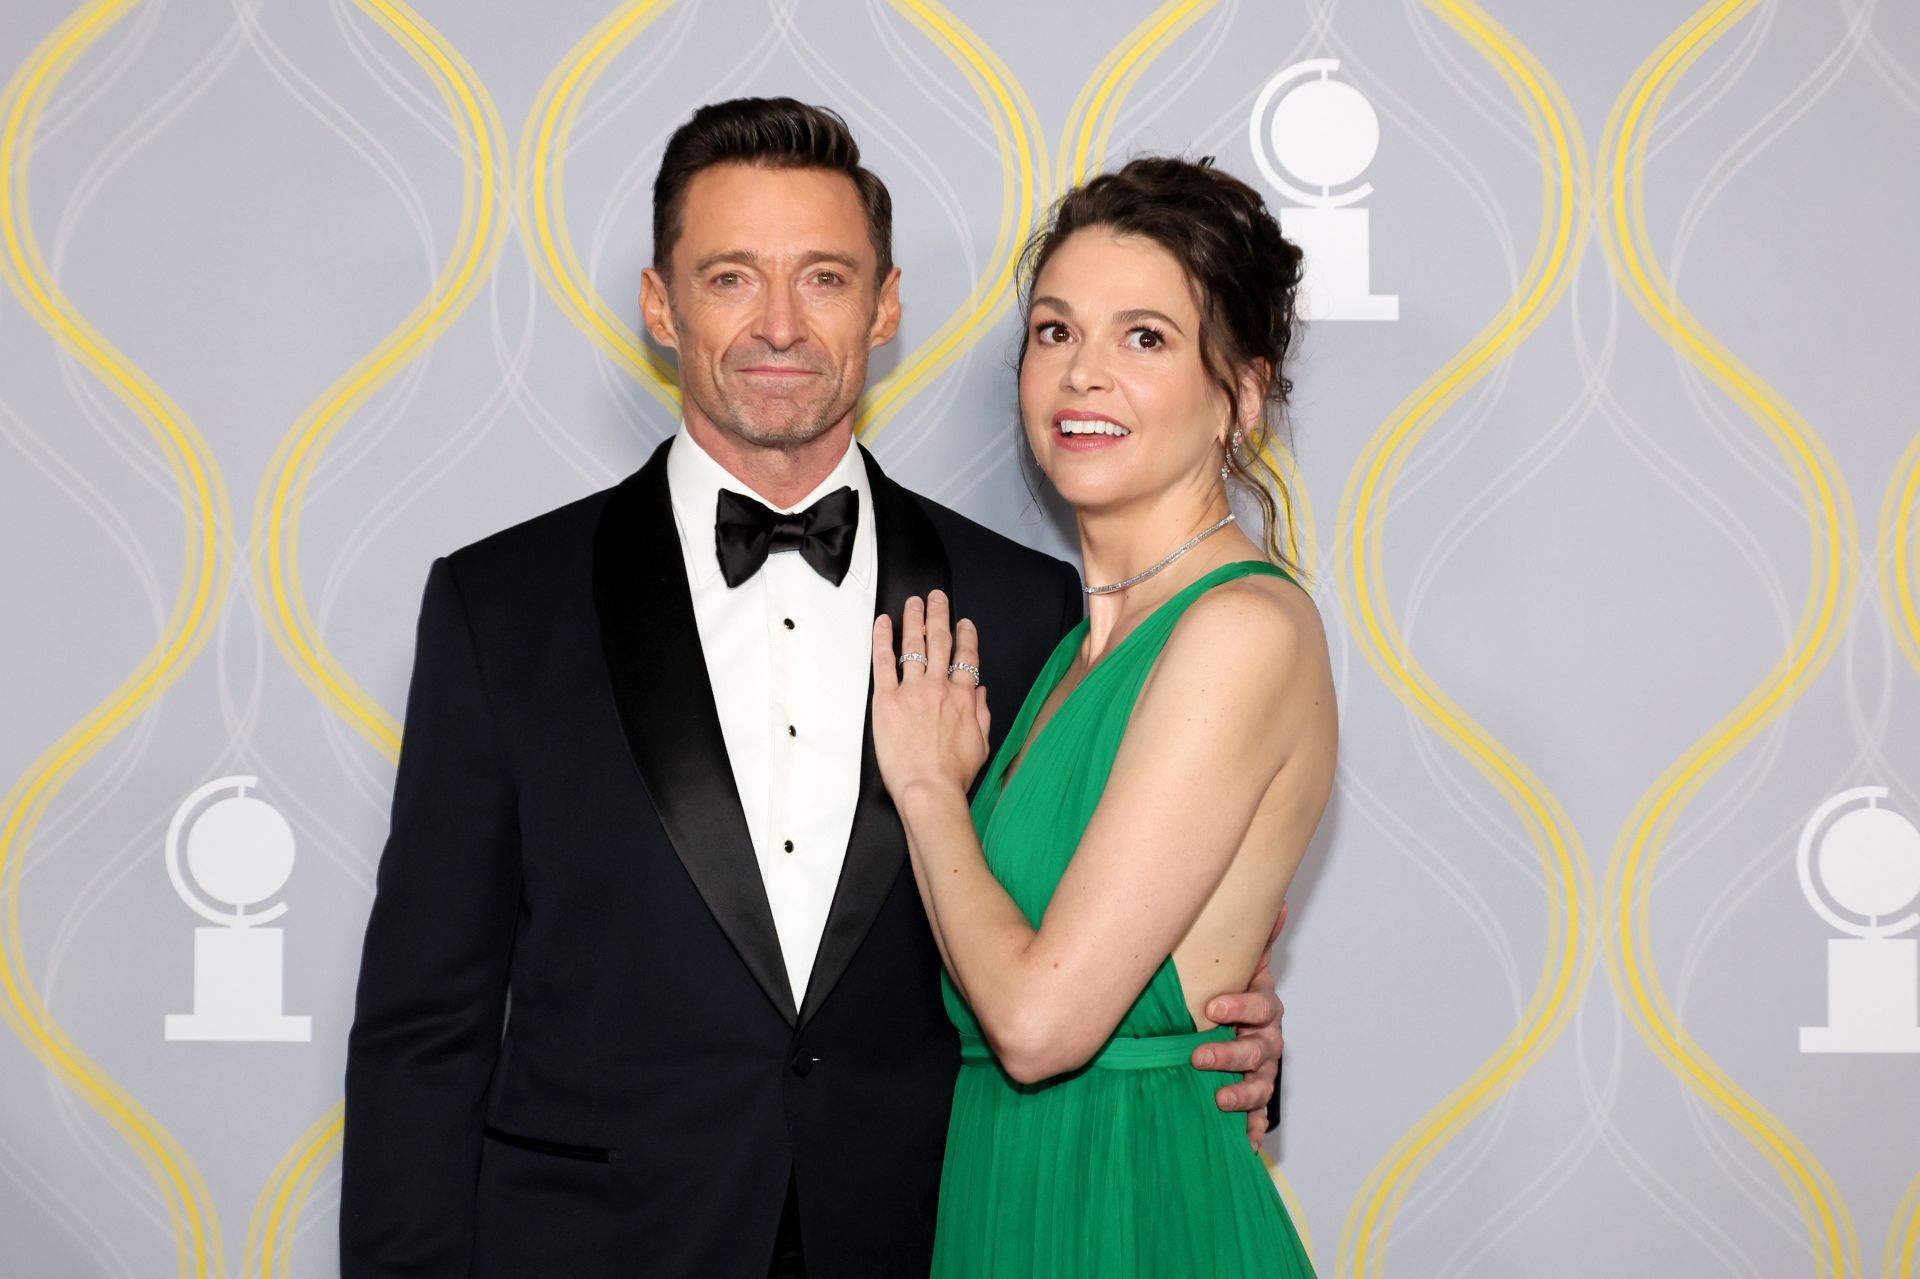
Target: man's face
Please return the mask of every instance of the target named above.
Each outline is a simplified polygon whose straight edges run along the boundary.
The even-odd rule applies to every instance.
[[[698,172],[687,186],[668,278],[647,269],[642,290],[643,313],[654,338],[678,352],[683,403],[690,422],[699,417],[749,447],[795,450],[849,420],[865,382],[869,351],[891,339],[899,324],[898,268],[876,280],[877,258],[856,186],[842,174],[818,169],[772,169],[727,163]]]

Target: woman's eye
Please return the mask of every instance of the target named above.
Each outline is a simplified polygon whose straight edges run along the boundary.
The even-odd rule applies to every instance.
[[[1042,344],[1056,344],[1066,339],[1066,327],[1063,323],[1056,321],[1044,321],[1035,326],[1035,335]]]
[[[1146,350],[1156,349],[1164,345],[1164,335],[1152,328],[1141,326],[1129,331],[1129,344],[1137,349]]]

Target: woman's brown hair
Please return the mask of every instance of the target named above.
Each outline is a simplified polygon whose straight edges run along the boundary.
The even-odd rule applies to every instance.
[[[1300,579],[1304,573],[1285,551],[1294,520],[1290,489],[1272,461],[1269,443],[1276,423],[1285,427],[1292,384],[1284,364],[1301,331],[1295,300],[1302,275],[1303,251],[1286,239],[1258,193],[1242,181],[1212,166],[1210,158],[1195,162],[1173,157],[1139,157],[1066,193],[1056,203],[1046,226],[1031,239],[1022,254],[1022,315],[1029,315],[1035,281],[1054,252],[1075,232],[1094,227],[1148,239],[1171,254],[1182,267],[1202,317],[1198,346],[1203,364],[1227,397],[1231,429],[1242,421],[1240,382],[1245,371],[1263,365],[1266,372],[1262,411],[1239,448],[1228,450],[1229,472],[1253,492],[1265,520],[1267,556]],[[1032,330],[1024,324],[1019,356],[1023,364]]]

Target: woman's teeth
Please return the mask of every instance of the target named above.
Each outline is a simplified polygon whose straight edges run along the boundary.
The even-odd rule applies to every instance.
[[[1114,422],[1088,419],[1063,419],[1058,422],[1058,429],[1065,435],[1076,435],[1097,434],[1123,438],[1130,433],[1127,429]]]

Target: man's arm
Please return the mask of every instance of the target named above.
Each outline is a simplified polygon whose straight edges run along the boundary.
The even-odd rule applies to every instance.
[[[341,1275],[346,1279],[380,1276],[466,1276],[470,1267],[484,1094],[498,1051],[520,883],[516,788],[507,766],[452,564],[436,558],[424,589],[388,838],[378,869],[376,894],[366,932],[348,1053],[340,1221]]]

